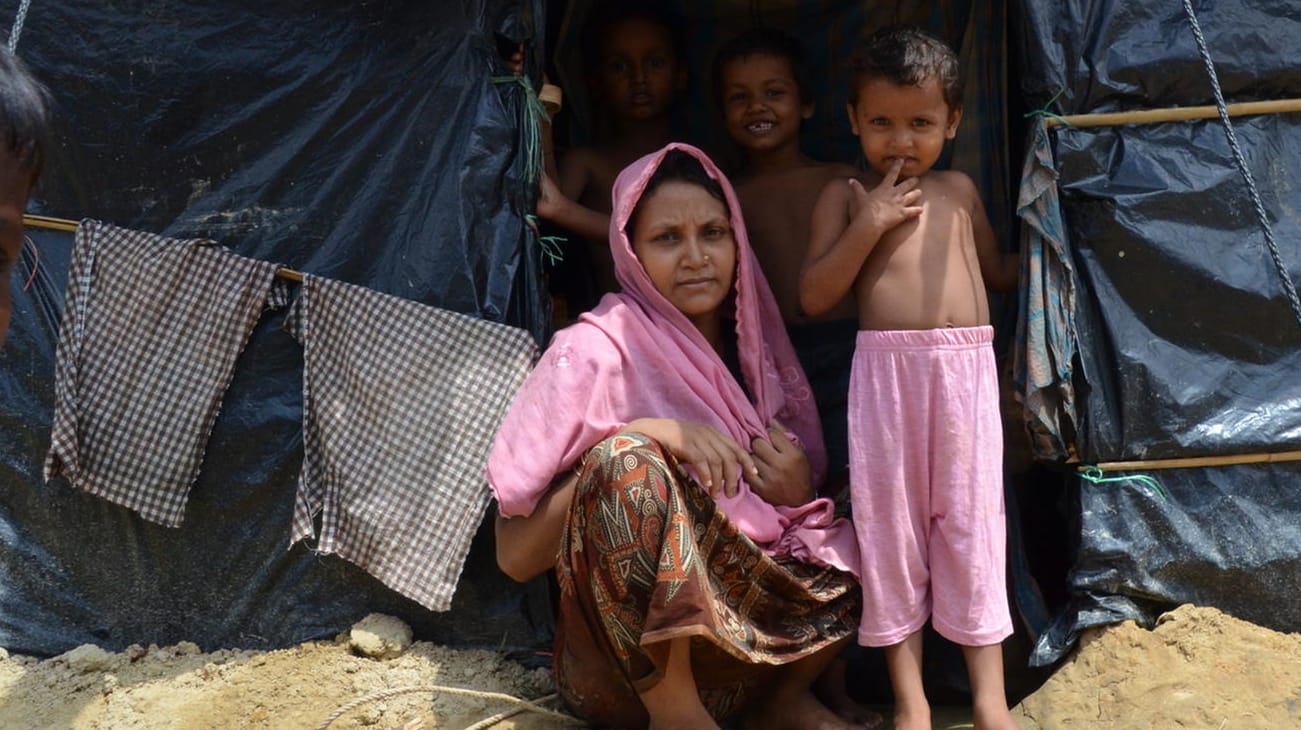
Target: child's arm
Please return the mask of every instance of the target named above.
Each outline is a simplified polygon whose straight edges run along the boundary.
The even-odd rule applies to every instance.
[[[864,263],[883,235],[898,224],[919,216],[922,210],[917,178],[912,178],[896,183],[902,163],[898,161],[875,189],[868,193],[857,179],[834,180],[825,186],[813,210],[809,244],[800,280],[800,305],[805,315],[816,316],[830,310],[848,293]]]
[[[1002,251],[989,221],[982,201],[973,181],[963,174],[964,186],[969,194],[970,206],[970,216],[973,227],[973,236],[983,281],[988,288],[1002,291],[1015,289],[1018,283],[1020,266],[1020,260],[1017,254]]]
[[[542,176],[537,211],[539,216],[573,232],[581,237],[595,241],[607,240],[609,229],[609,216],[589,208],[577,202],[592,180],[591,168],[585,161],[581,150],[575,150],[563,158],[558,166],[557,177],[554,181],[547,173]]]

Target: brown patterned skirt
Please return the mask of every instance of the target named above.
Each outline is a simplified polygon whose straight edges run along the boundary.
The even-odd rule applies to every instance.
[[[735,527],[710,498],[657,443],[639,434],[619,434],[598,444],[585,456],[556,566],[561,595],[554,657],[558,689],[573,712],[599,727],[644,728],[649,721],[637,693],[657,683],[670,638],[691,637],[692,668],[706,707],[719,721],[733,715],[774,676],[774,667],[807,657],[857,632],[862,591],[849,573],[767,555]]]

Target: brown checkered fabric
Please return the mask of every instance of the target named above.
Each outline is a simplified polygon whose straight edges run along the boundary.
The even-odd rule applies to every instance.
[[[86,219],[77,229],[56,354],[55,401],[51,447],[43,467],[46,480],[64,475],[73,486],[139,512],[143,518],[172,527],[181,525],[188,493],[196,479],[210,432],[239,356],[264,309],[285,304],[284,289],[274,286],[277,265],[238,256],[208,240],[171,239]]]
[[[300,298],[294,303],[285,326],[304,346],[304,454],[290,543],[315,535],[314,520],[320,515],[319,553],[334,553],[367,570],[390,588],[432,610],[447,610],[472,541],[491,497],[484,469],[495,432],[538,353],[532,337],[524,330],[463,315],[340,282],[305,275]]]

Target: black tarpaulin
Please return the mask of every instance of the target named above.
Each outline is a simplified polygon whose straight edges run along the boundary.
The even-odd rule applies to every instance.
[[[497,47],[531,39],[541,3],[486,0],[451,4],[412,2],[169,2],[62,3],[33,3],[16,52],[54,93],[57,130],[32,210],[54,217],[98,219],[167,236],[212,238],[237,253],[441,307],[526,328],[542,341],[551,321],[534,240],[523,219],[534,193],[525,179],[525,88],[505,75]],[[496,570],[489,530],[481,531],[450,612],[433,615],[342,560],[287,543],[301,450],[302,355],[298,345],[279,328],[284,313],[265,315],[239,362],[179,530],[146,523],[133,513],[40,477],[53,405],[54,352],[72,235],[31,230],[40,262],[25,254],[14,274],[14,319],[0,365],[0,645],[23,654],[51,655],[88,642],[116,650],[132,643],[196,642],[203,647],[271,648],[333,634],[373,610],[393,614],[411,623],[420,637],[453,645],[536,646],[548,630],[544,589],[515,585]]]
[[[1213,119],[1097,127],[1057,127],[1052,134],[1061,206],[1075,277],[1077,455],[1082,463],[1287,452],[1301,445],[1301,332],[1221,120]],[[1048,663],[1065,653],[1081,628],[1131,618],[1150,623],[1158,613],[1184,601],[1211,605],[1278,630],[1301,631],[1301,615],[1282,604],[1301,587],[1301,512],[1296,463],[1110,472],[1078,483],[1078,555],[1070,577],[1071,605],[1039,642],[1035,660]],[[1020,82],[1029,106],[1067,115],[1216,104],[1185,8],[1180,3],[1022,2],[1020,38],[1025,70]],[[1191,2],[1228,103],[1301,97],[1301,48],[1294,42],[1301,27],[1293,2]],[[1294,113],[1233,118],[1233,129],[1285,267],[1294,282],[1301,273],[1301,117]],[[1157,479],[1168,499],[1143,478]]]

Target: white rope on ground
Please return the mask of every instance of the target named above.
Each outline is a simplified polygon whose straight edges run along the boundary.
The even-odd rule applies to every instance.
[[[583,721],[567,714],[548,709],[537,704],[556,698],[555,694],[544,696],[534,701],[524,700],[507,694],[481,691],[449,686],[429,685],[394,688],[374,693],[357,699],[342,706],[326,719],[316,730],[326,730],[336,720],[347,712],[363,704],[402,694],[420,692],[432,692],[436,694],[458,695],[506,702],[519,706],[521,711],[529,711],[573,724],[584,725]],[[483,723],[477,723],[474,727],[481,727]],[[495,722],[499,720],[492,718]]]
[[[524,708],[515,708],[498,713],[464,728],[462,730],[485,730],[509,718],[524,712]]]
[[[30,5],[31,0],[22,0],[15,18],[7,44],[7,48],[11,53],[15,52],[16,47],[23,28]]]
[[[1236,164],[1246,184],[1258,220],[1263,230],[1268,251],[1281,281],[1295,318],[1301,324],[1301,301],[1277,246],[1267,216],[1252,175],[1246,164],[1244,156],[1238,144],[1214,66],[1198,21],[1190,0],[1183,0],[1183,6],[1208,75],[1224,130]]]

